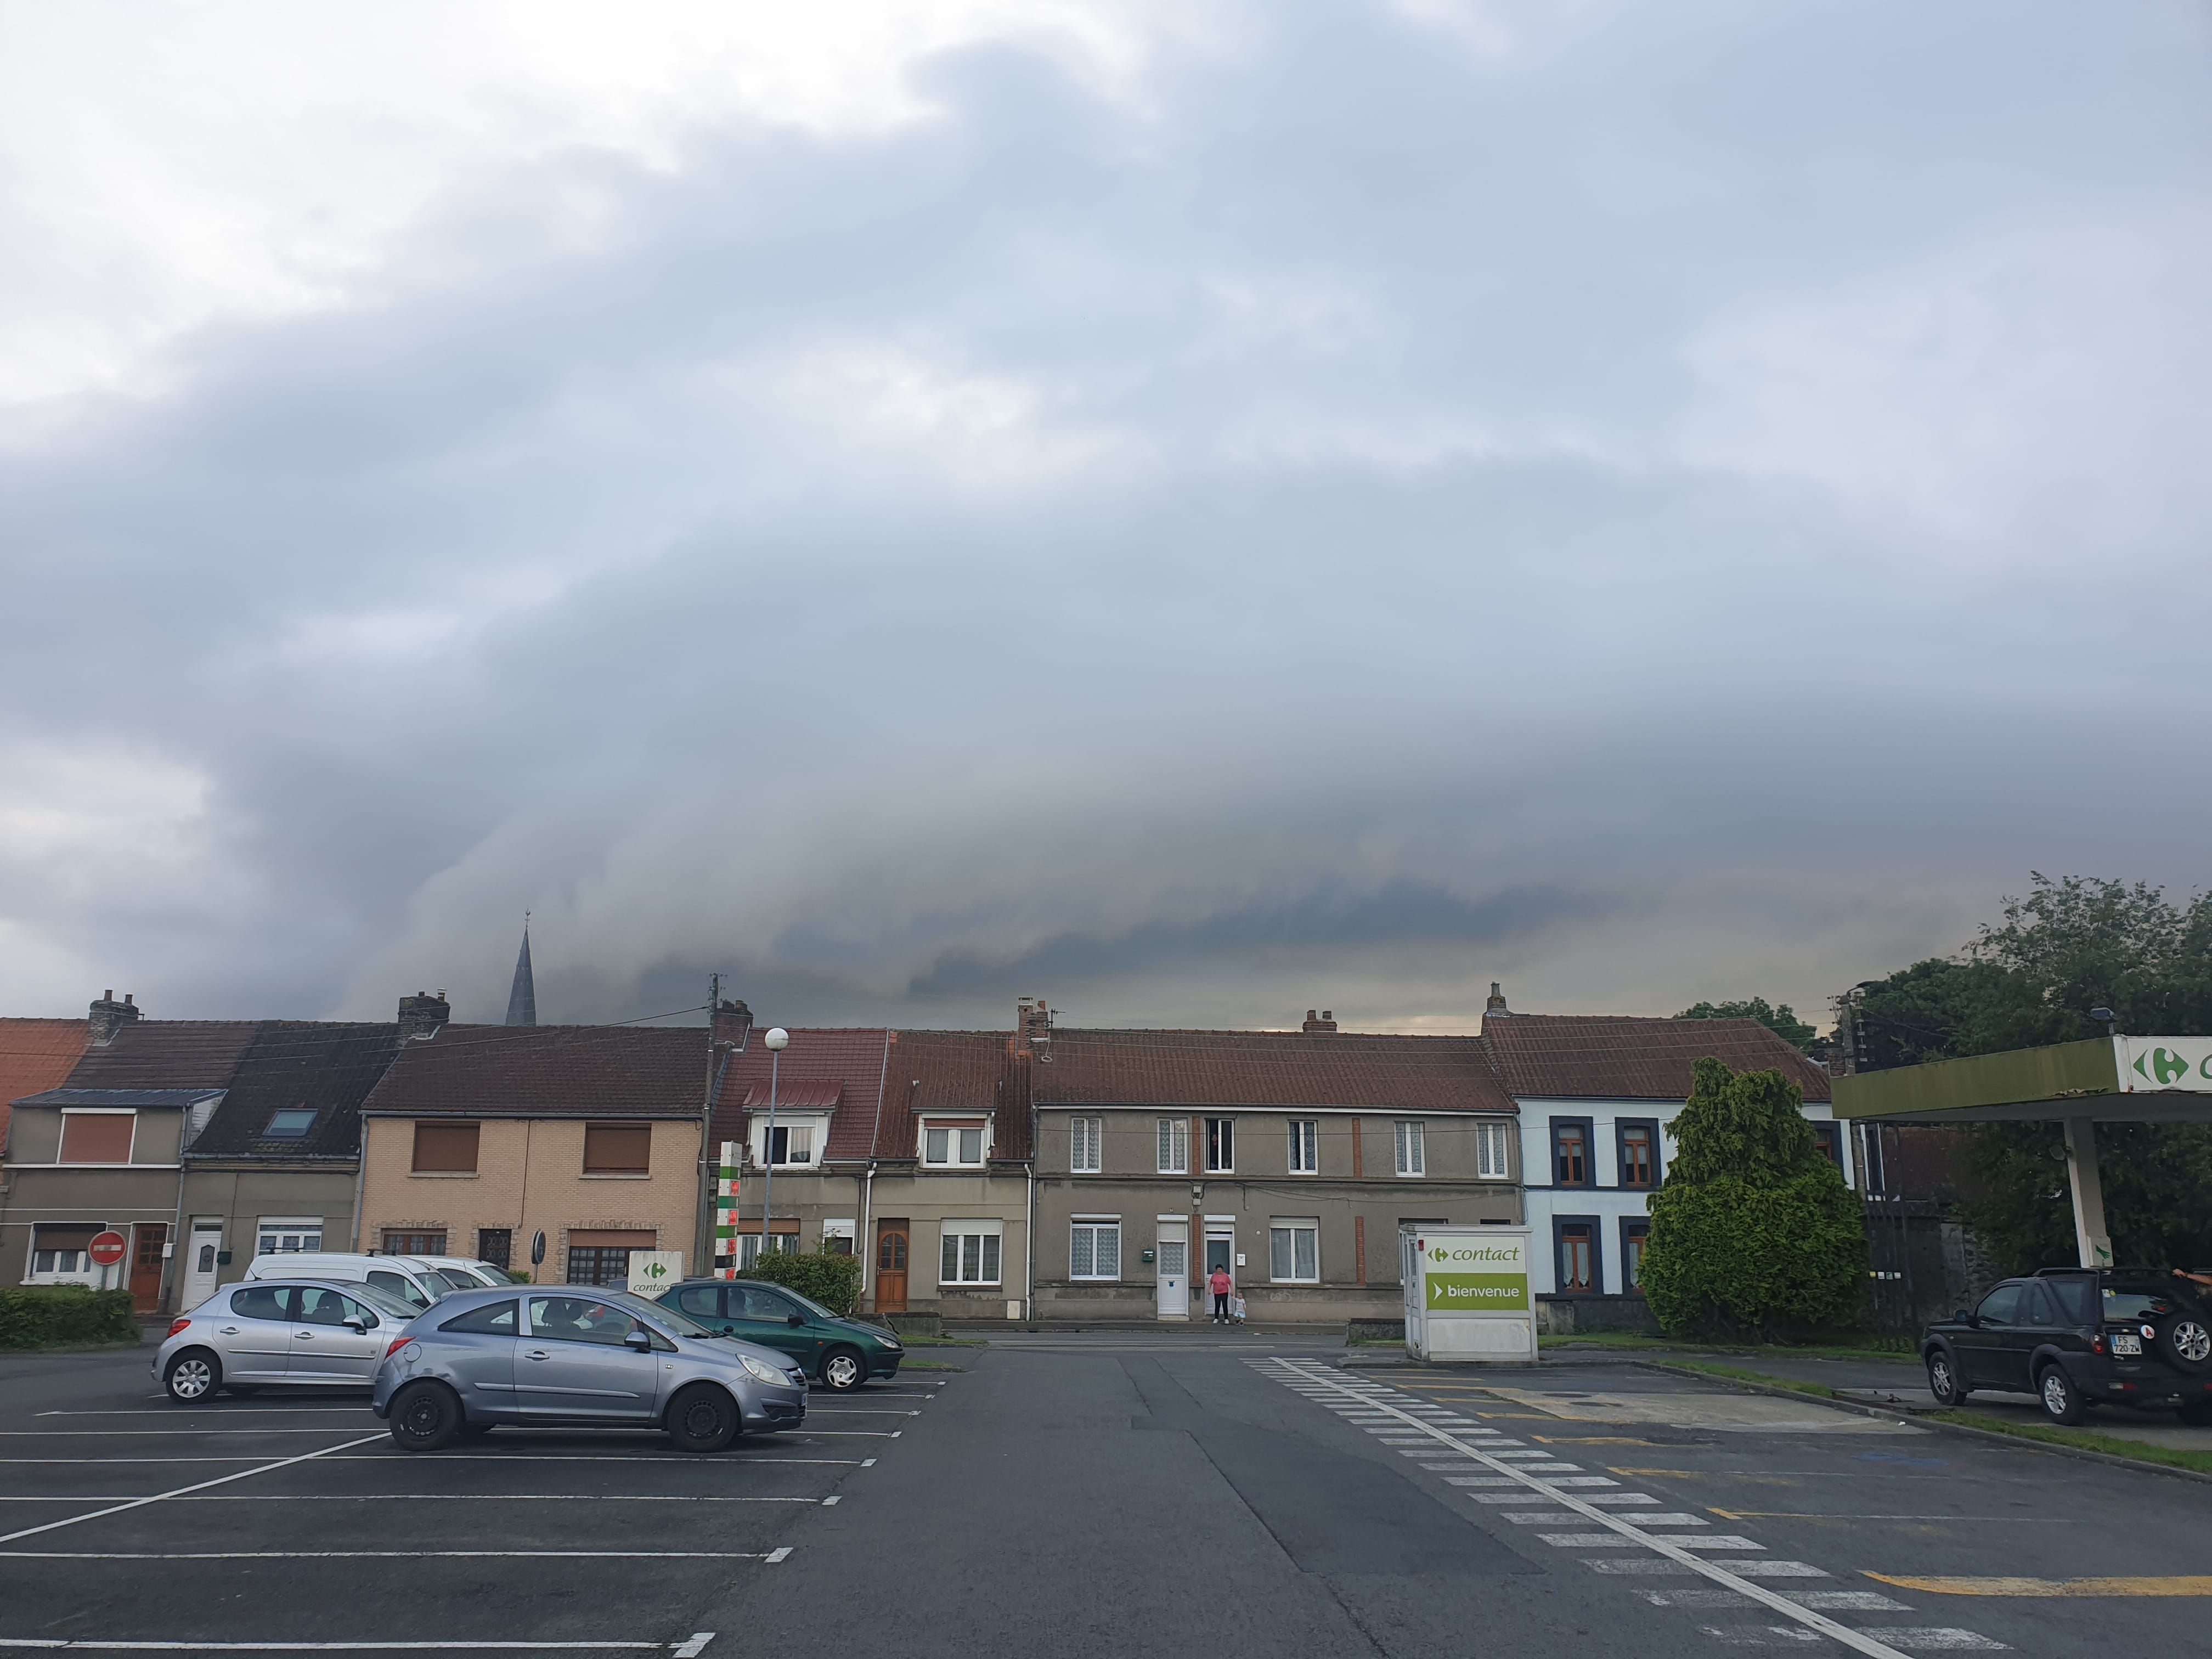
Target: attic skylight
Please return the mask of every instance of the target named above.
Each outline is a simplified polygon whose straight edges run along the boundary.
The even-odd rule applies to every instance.
[[[301,1139],[307,1135],[318,1115],[313,1108],[281,1109],[273,1113],[263,1132],[264,1137],[269,1139]]]

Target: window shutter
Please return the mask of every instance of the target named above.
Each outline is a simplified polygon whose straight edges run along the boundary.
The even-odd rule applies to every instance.
[[[417,1172],[473,1173],[477,1170],[480,1125],[473,1123],[416,1122],[412,1169]]]
[[[66,1164],[122,1164],[130,1162],[133,1140],[135,1113],[84,1113],[70,1112],[64,1114],[59,1162]]]
[[[648,1124],[590,1124],[586,1127],[582,1169],[587,1173],[643,1174],[649,1172],[651,1127]]]

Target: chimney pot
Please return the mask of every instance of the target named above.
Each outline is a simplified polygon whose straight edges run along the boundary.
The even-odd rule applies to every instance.
[[[1310,1008],[1302,1027],[1303,1031],[1308,1034],[1334,1032],[1337,1028],[1332,1011],[1322,1010],[1318,1016]]]
[[[1510,1011],[1502,993],[1499,982],[1492,981],[1486,1006],[1486,1018],[1494,1015],[1510,1015]]]
[[[141,1018],[143,1012],[136,1006],[132,995],[127,994],[118,1004],[111,988],[105,991],[101,999],[91,1004],[88,1012],[88,1027],[91,1043],[105,1047],[122,1027]]]
[[[434,1036],[451,1018],[451,1009],[442,989],[434,995],[421,992],[400,999],[398,1009],[398,1032],[402,1040],[426,1040]]]

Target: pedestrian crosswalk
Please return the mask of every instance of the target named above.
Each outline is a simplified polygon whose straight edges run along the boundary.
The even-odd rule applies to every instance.
[[[1607,1576],[1698,1581],[1638,1591],[1655,1607],[1742,1610],[1758,1621],[1698,1626],[1719,1645],[1844,1648],[1874,1659],[1902,1659],[1922,1651],[2003,1650],[2005,1644],[1954,1626],[1860,1626],[1831,1616],[1910,1613],[1910,1606],[1878,1593],[1803,1587],[1832,1576],[1815,1564],[1771,1557],[1761,1542],[1743,1534],[1714,1532],[1707,1517],[1666,1507],[1657,1495],[1624,1489],[1613,1476],[1587,1473],[1548,1446],[1531,1446],[1472,1417],[1322,1360],[1269,1356],[1248,1358],[1247,1364],[1432,1473],[1496,1519],[1531,1529],[1529,1536],[1553,1548],[1582,1553],[1589,1570]]]

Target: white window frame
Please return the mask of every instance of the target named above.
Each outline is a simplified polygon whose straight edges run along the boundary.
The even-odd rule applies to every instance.
[[[1179,1116],[1158,1118],[1156,1127],[1156,1150],[1157,1174],[1187,1175],[1189,1171],[1189,1119]]]
[[[1080,1282],[1118,1282],[1121,1276],[1121,1227],[1119,1217],[1073,1217],[1070,1226],[1070,1280]],[[1090,1234],[1091,1271],[1076,1272],[1078,1255],[1077,1235]],[[1098,1272],[1099,1243],[1109,1237],[1112,1240],[1113,1267],[1111,1272]]]
[[[27,1243],[24,1277],[21,1282],[26,1285],[76,1284],[95,1287],[112,1269],[102,1269],[92,1261],[88,1249],[81,1247],[65,1253],[77,1265],[66,1268],[51,1267],[42,1271],[38,1267],[37,1234],[35,1225]],[[94,1233],[103,1231],[126,1231],[110,1223],[95,1224]],[[64,1253],[50,1249],[43,1254],[58,1256]],[[68,1224],[74,1231],[88,1224]],[[116,1167],[95,1165],[85,1167]]]
[[[258,1219],[256,1233],[256,1255],[321,1251],[324,1221],[322,1217],[267,1217]],[[281,1241],[288,1234],[303,1239],[313,1234],[313,1243],[301,1242],[295,1246],[294,1253],[283,1251]],[[272,1237],[279,1241],[274,1246],[270,1242]]]
[[[945,1219],[939,1224],[939,1260],[940,1287],[992,1289],[1001,1287],[1004,1278],[1003,1220],[1002,1219]],[[945,1277],[945,1246],[955,1240],[955,1278]],[[972,1261],[977,1276],[967,1276]],[[987,1277],[982,1273],[987,1266],[993,1270]]]
[[[55,1150],[56,1167],[77,1168],[121,1168],[129,1166],[135,1160],[137,1109],[131,1108],[64,1108],[60,1114],[62,1121]],[[118,1161],[71,1160],[66,1158],[69,1120],[74,1117],[108,1117],[121,1116],[131,1119],[131,1140],[125,1158]]]
[[[1103,1171],[1103,1118],[1077,1116],[1070,1118],[1070,1170],[1074,1174],[1096,1174]]]
[[[1481,1180],[1506,1180],[1510,1178],[1510,1143],[1516,1126],[1504,1120],[1478,1120],[1474,1125],[1476,1145],[1476,1176]]]
[[[935,1121],[924,1118],[919,1127],[917,1153],[923,1168],[980,1170],[986,1166],[993,1149],[992,1121],[986,1117],[979,1127],[971,1113]],[[946,1135],[946,1157],[939,1159],[930,1156],[930,1136],[934,1133]],[[963,1157],[964,1137],[975,1134],[979,1155],[971,1161]]]
[[[1397,1176],[1402,1178],[1422,1178],[1425,1176],[1425,1138],[1424,1120],[1416,1119],[1394,1121],[1394,1152]]]
[[[774,1127],[787,1132],[787,1158],[773,1167],[786,1170],[818,1169],[830,1121],[827,1114],[804,1112],[779,1112]],[[749,1150],[755,1168],[769,1168],[769,1123],[765,1110],[756,1111],[750,1127]],[[789,1157],[791,1144],[803,1133],[805,1138],[807,1156],[802,1159]]]
[[[1204,1172],[1209,1175],[1233,1174],[1235,1168],[1236,1119],[1232,1116],[1215,1116],[1201,1118],[1206,1166]],[[1218,1149],[1227,1151],[1227,1159],[1218,1162],[1215,1155]]]
[[[1288,1120],[1289,1174],[1297,1175],[1318,1175],[1318,1120]]]
[[[1271,1218],[1269,1224],[1269,1276],[1271,1284],[1320,1284],[1319,1221],[1317,1218]],[[1302,1237],[1310,1237],[1310,1274],[1298,1273],[1297,1239]],[[1286,1275],[1275,1271],[1283,1259],[1277,1255],[1279,1237],[1287,1250],[1290,1271]]]

